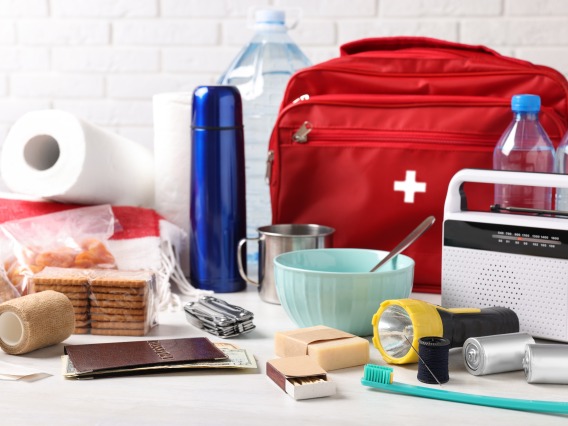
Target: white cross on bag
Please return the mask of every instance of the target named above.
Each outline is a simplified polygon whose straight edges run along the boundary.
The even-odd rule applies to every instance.
[[[426,182],[416,182],[416,171],[411,170],[406,171],[405,181],[394,181],[394,190],[404,192],[404,203],[414,203],[415,193],[419,192],[424,193],[426,192]]]

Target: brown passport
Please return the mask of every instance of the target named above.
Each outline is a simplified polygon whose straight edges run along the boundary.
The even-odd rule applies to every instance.
[[[177,364],[188,364],[194,362],[228,359],[226,355],[207,338],[183,338],[179,339],[134,341],[96,344],[70,345],[64,347],[65,352],[77,373],[111,373],[117,370],[137,369],[147,367],[167,366]]]

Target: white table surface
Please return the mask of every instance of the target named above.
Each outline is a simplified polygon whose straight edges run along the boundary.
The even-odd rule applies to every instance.
[[[247,291],[217,296],[254,312],[256,329],[240,338],[221,340],[187,324],[183,311],[160,313],[160,323],[147,337],[138,338],[74,335],[61,344],[20,356],[10,356],[0,351],[0,360],[38,369],[53,375],[33,383],[1,381],[0,405],[2,412],[2,424],[11,425],[51,424],[60,426],[67,425],[223,425],[241,424],[254,425],[294,425],[321,422],[337,425],[444,425],[568,425],[568,416],[538,414],[441,401],[396,394],[388,394],[360,385],[363,366],[329,372],[329,376],[337,385],[337,394],[333,397],[296,401],[279,389],[265,374],[265,362],[274,357],[273,336],[275,331],[296,329],[281,306],[261,302],[255,287]],[[210,337],[212,341],[227,341],[248,349],[255,355],[260,368],[252,372],[207,370],[77,381],[64,379],[61,374],[61,357],[64,344],[80,344],[155,338],[199,337]],[[481,377],[472,376],[465,370],[459,348],[450,352],[450,381],[442,387],[447,390],[515,398],[568,401],[568,385],[527,385],[522,371]],[[395,381],[425,386],[416,380],[417,365],[395,366]],[[379,352],[371,345],[370,354],[372,363],[384,364]],[[413,297],[437,303],[440,296],[418,294]]]

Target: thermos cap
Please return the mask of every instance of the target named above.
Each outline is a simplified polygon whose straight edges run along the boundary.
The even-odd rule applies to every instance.
[[[192,106],[192,128],[234,128],[243,126],[242,111],[242,102],[239,90],[233,86],[227,86],[218,85],[214,86],[200,86],[195,89],[193,93]]]
[[[538,95],[528,94],[522,94],[518,95],[514,95],[511,100],[511,107],[513,112],[530,112],[539,113],[541,105],[541,100]]]

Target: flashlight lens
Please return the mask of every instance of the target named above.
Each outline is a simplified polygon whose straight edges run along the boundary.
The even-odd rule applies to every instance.
[[[381,346],[388,355],[393,358],[402,358],[407,354],[411,347],[411,343],[414,337],[414,332],[412,322],[406,310],[400,306],[396,305],[391,305],[384,310],[378,322],[378,334]]]

